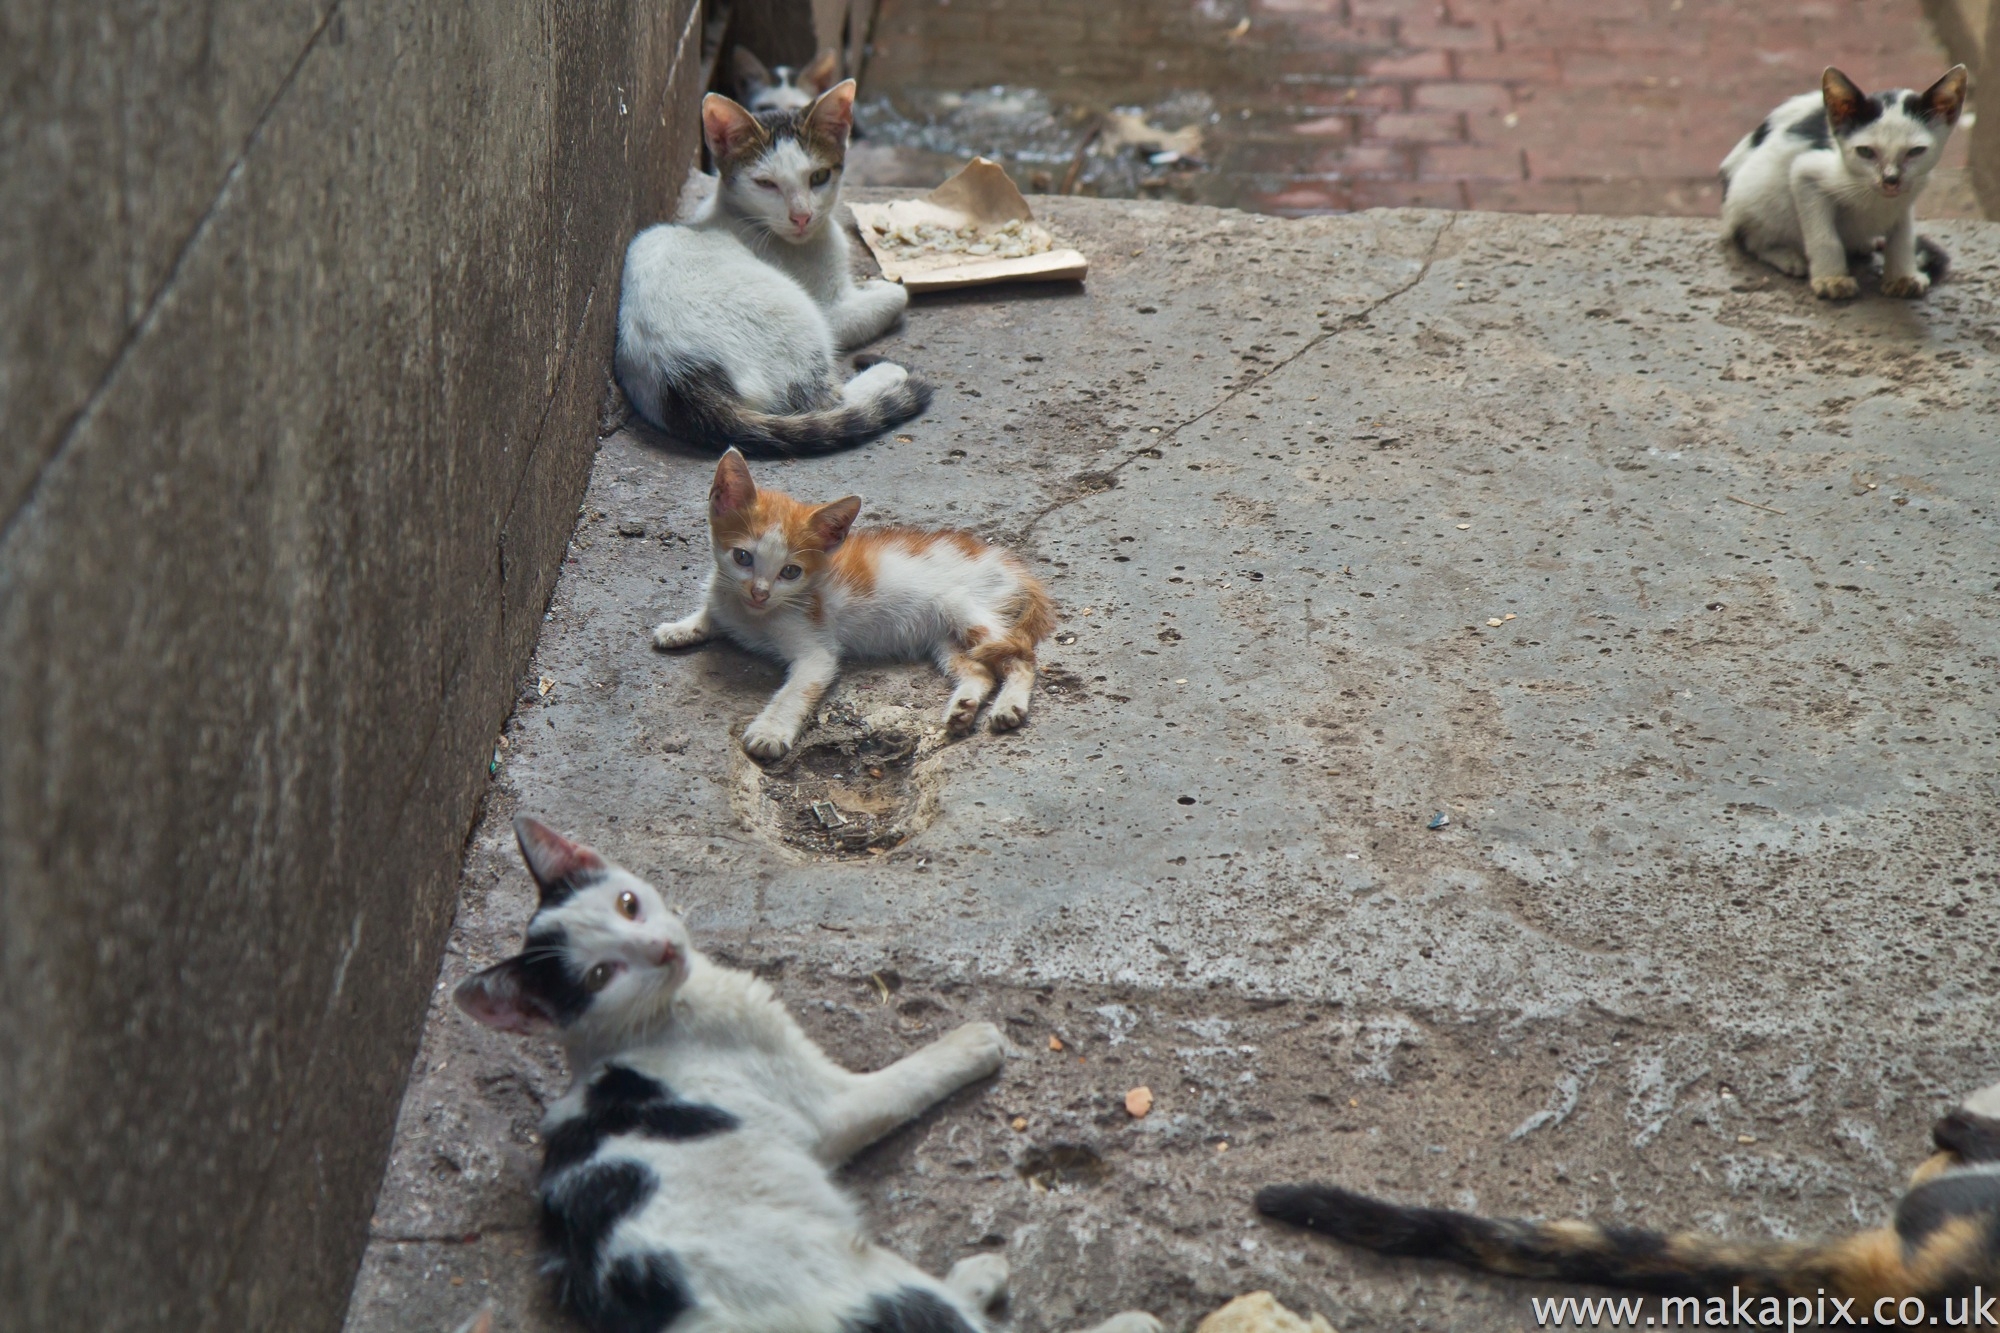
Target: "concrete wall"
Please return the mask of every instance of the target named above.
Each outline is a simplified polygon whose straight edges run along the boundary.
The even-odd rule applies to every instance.
[[[304,1330],[337,1328],[450,910],[459,852],[582,494],[603,399],[622,246],[636,224],[665,215],[693,149],[701,31],[690,0],[500,0],[465,6],[398,0],[171,0],[164,7],[27,0],[0,25],[0,823],[0,1327],[26,1330]]]

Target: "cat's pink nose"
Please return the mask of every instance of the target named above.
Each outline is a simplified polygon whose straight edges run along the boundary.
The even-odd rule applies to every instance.
[[[661,950],[658,961],[659,965],[663,967],[671,966],[680,955],[672,941],[662,942]]]
[[[800,230],[804,230],[812,220],[812,214],[808,212],[803,213],[794,211],[790,213],[790,220],[794,226]]]

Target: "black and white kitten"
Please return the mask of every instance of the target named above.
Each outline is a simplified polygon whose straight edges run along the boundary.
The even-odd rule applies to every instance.
[[[1721,165],[1724,231],[1747,252],[1790,276],[1810,276],[1813,292],[1823,299],[1848,299],[1859,293],[1850,269],[1850,256],[1868,257],[1880,246],[1885,260],[1881,290],[1889,296],[1919,297],[1944,273],[1948,257],[1935,243],[1914,233],[1913,207],[1964,107],[1967,69],[1959,64],[1922,93],[1902,90],[1866,95],[1837,68],[1824,71],[1821,92],[1789,98],[1734,147]]]
[[[541,897],[522,952],[469,978],[454,993],[459,1006],[481,1023],[507,1032],[553,1031],[566,1048],[575,1082],[541,1122],[545,1156],[540,1185],[543,1231],[559,1301],[594,1333],[861,1333],[985,1333],[984,1312],[1004,1294],[1008,1266],[997,1253],[970,1255],[939,1280],[867,1240],[858,1207],[829,1174],[857,1152],[1002,1064],[1005,1039],[992,1023],[968,1024],[877,1073],[854,1073],[833,1062],[809,1039],[760,979],[713,963],[691,947],[685,927],[652,886],[529,818],[514,827]],[[1127,1312],[1099,1326],[1097,1333],[1160,1333],[1152,1316]]]
[[[714,196],[690,222],[649,227],[632,240],[625,259],[615,364],[618,380],[633,408],[658,428],[719,453],[732,446],[751,456],[824,453],[864,442],[925,410],[931,389],[897,365],[879,361],[842,383],[837,371],[837,356],[885,334],[905,310],[909,295],[900,284],[874,279],[857,285],[850,276],[847,235],[834,219],[856,88],[850,79],[832,87],[803,111],[752,112],[713,92],[703,102],[703,132],[720,176]]]
[[[757,56],[744,47],[739,46],[734,49],[733,66],[739,100],[752,112],[772,110],[802,110],[838,81],[839,54],[833,49],[822,50],[808,65],[799,68],[783,65],[768,69]]]

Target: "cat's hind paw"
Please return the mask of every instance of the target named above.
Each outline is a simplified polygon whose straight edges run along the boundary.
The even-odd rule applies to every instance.
[[[1922,273],[1911,274],[1884,278],[1881,284],[1881,292],[1886,296],[1898,298],[1913,299],[1923,297],[1929,289],[1930,279]]]
[[[1793,277],[1806,277],[1809,272],[1809,262],[1801,251],[1779,247],[1760,251],[1757,256],[1760,260],[1783,274]]]
[[[1846,300],[1855,298],[1859,293],[1859,285],[1856,279],[1847,273],[1813,278],[1811,284],[1814,295],[1820,299],[1833,300]]]
[[[1028,706],[1026,701],[1002,699],[996,702],[988,715],[988,724],[992,732],[1001,733],[1020,728],[1027,720]]]
[[[983,700],[978,693],[956,692],[948,702],[945,715],[945,725],[948,736],[961,737],[970,733]]]
[[[1006,1259],[998,1253],[986,1252],[969,1256],[956,1263],[944,1279],[946,1285],[976,1310],[985,1312],[1006,1296],[1010,1271]]]
[[[793,746],[794,736],[776,724],[760,718],[755,720],[747,727],[742,739],[742,745],[746,753],[756,759],[768,762],[783,758]]]

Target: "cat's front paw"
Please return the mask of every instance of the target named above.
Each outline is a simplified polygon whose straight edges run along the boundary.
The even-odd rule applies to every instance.
[[[781,759],[792,747],[795,736],[784,728],[763,718],[757,718],[747,727],[742,740],[743,749],[753,758],[767,762]]]
[[[663,651],[684,648],[704,642],[709,636],[707,628],[698,621],[684,620],[662,623],[653,630],[652,641],[655,648]]]
[[[1859,294],[1859,285],[1855,278],[1847,274],[1829,276],[1815,277],[1810,282],[1816,298],[1832,300],[1843,300],[1852,299]]]
[[[1004,1062],[1006,1053],[1005,1039],[1000,1029],[990,1022],[974,1022],[957,1028],[940,1040],[958,1049],[965,1056],[972,1078],[985,1077],[998,1071]]]
[[[1927,292],[1930,285],[1929,277],[1921,273],[1884,278],[1881,284],[1881,291],[1886,296],[1899,298],[1912,299],[1923,297]]]

